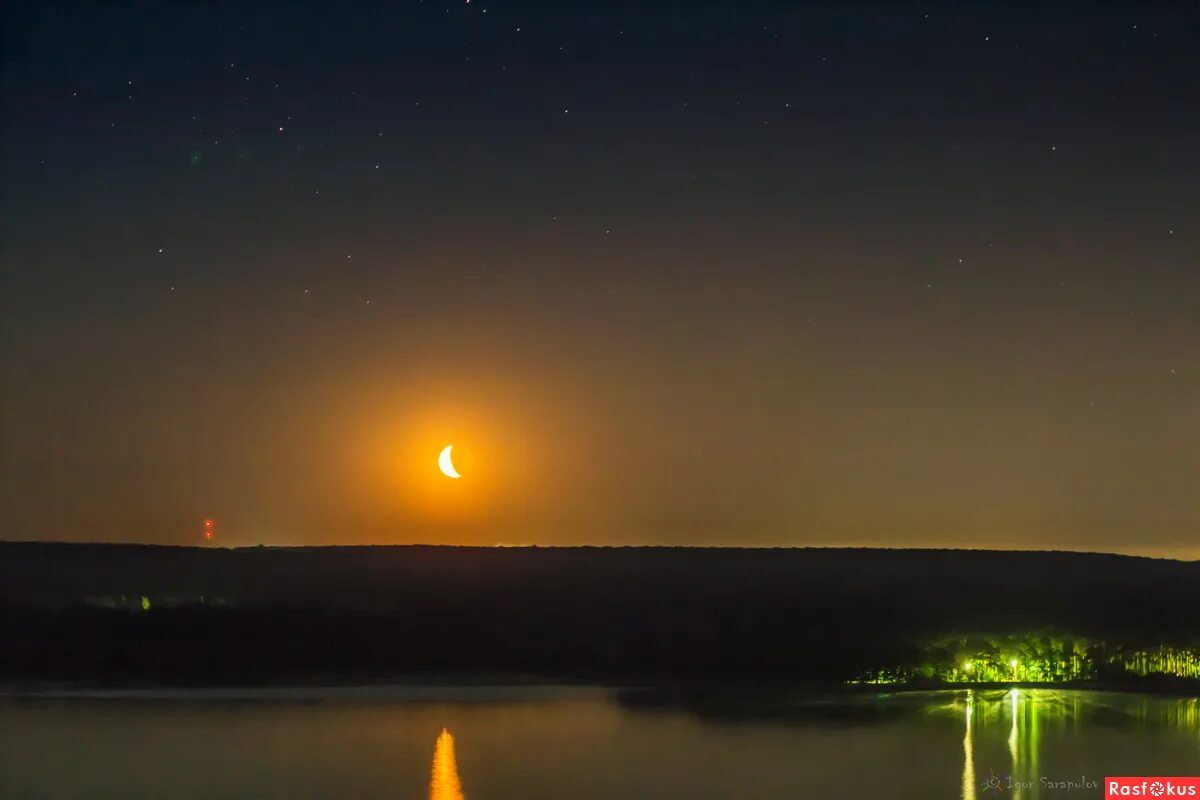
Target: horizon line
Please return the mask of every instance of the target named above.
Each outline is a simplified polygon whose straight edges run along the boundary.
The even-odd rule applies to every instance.
[[[733,551],[754,550],[770,551],[833,550],[915,552],[1058,554],[1084,555],[1176,561],[1182,563],[1200,563],[1200,553],[1190,556],[1153,554],[1143,551],[1114,551],[1055,547],[1050,548],[939,546],[839,545],[818,544],[798,545],[722,545],[647,543],[627,544],[557,544],[521,543],[465,544],[423,542],[389,543],[256,544],[170,543],[131,541],[105,541],[6,539],[0,537],[0,546],[13,545],[86,547],[145,547],[199,550],[217,550],[231,552],[243,550],[308,550],[370,548],[429,548],[507,550],[529,549],[560,550],[584,549],[605,550],[725,550]],[[1169,550],[1165,547],[1153,550]]]

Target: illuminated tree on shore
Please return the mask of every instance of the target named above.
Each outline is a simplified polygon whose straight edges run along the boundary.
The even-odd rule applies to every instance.
[[[921,647],[919,657],[912,662],[872,670],[861,678],[861,682],[887,684],[922,682],[943,683],[1058,683],[1104,677],[1118,679],[1124,677],[1150,678],[1154,676],[1200,680],[1200,649],[1193,647],[1176,647],[1163,644],[1150,648],[1113,646],[1079,637],[1064,637],[1031,634],[1020,636],[988,637],[975,636],[930,640]]]

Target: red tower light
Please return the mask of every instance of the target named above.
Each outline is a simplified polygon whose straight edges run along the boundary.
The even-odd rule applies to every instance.
[[[214,522],[210,519],[206,519],[204,522],[204,535],[206,540],[211,540],[214,532]]]

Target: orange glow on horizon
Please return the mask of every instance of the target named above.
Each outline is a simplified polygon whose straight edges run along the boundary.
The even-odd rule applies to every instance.
[[[503,532],[543,494],[542,464],[534,462],[543,435],[544,417],[535,425],[533,406],[522,397],[482,387],[455,387],[430,392],[421,402],[377,402],[354,411],[343,438],[345,457],[341,473],[342,509],[352,509],[354,521],[339,520],[339,528],[359,538],[436,543],[488,543],[512,534]],[[486,400],[468,403],[456,398],[486,395]]]
[[[436,742],[433,760],[429,796],[430,800],[465,800],[457,768],[456,762],[453,736],[444,728]]]

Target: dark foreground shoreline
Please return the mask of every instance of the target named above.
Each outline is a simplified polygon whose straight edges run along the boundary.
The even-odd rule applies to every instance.
[[[843,687],[857,678],[863,691],[1017,685],[1187,692],[1200,667],[1200,563],[1081,553],[846,549],[348,547],[222,549],[0,542],[0,684],[123,687],[374,685],[411,680],[512,679],[623,686],[719,683]],[[967,682],[985,670],[1002,680]]]
[[[625,697],[674,698],[732,695],[770,698],[782,695],[838,699],[858,696],[911,695],[967,691],[1004,692],[1012,690],[1075,691],[1121,693],[1187,698],[1200,696],[1200,681],[1183,679],[1166,682],[1142,681],[1137,682],[1085,681],[1057,683],[951,683],[920,685],[897,685],[778,683],[765,685],[735,681],[620,685],[609,683],[507,675],[484,678],[448,680],[437,676],[397,676],[396,680],[368,683],[348,683],[335,678],[280,684],[233,684],[111,683],[83,682],[58,683],[46,682],[0,683],[0,698],[125,698],[213,697],[243,699],[329,699],[382,696],[402,699],[416,693],[502,690],[507,691],[595,691],[620,693]]]
[[[1104,697],[1155,698],[1191,703],[1200,695],[1200,681],[1177,681],[1170,684],[1116,684],[1092,681],[1068,684],[987,684],[889,687],[850,685],[712,683],[618,685],[504,676],[465,680],[412,679],[370,684],[347,684],[331,681],[284,685],[176,686],[159,685],[113,686],[89,684],[0,686],[0,704],[131,703],[236,706],[263,704],[372,706],[417,703],[515,703],[608,700],[637,713],[684,712],[713,722],[810,722],[860,724],[900,719],[934,703],[982,701],[1007,703],[1014,693],[1037,702],[1069,702],[1072,697],[1088,697],[1093,703]]]

